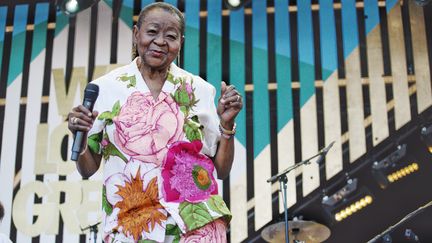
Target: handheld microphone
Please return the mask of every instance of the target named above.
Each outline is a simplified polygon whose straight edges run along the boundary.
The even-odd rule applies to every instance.
[[[93,109],[94,104],[98,96],[99,92],[99,87],[95,84],[89,83],[86,87],[84,93],[84,95],[83,106],[92,111]],[[76,131],[74,140],[72,148],[72,151],[71,160],[76,161],[77,161],[79,156],[81,152],[82,143],[85,135],[85,132],[81,131]]]
[[[319,152],[320,154],[319,158],[316,161],[317,164],[321,164],[324,159],[326,155],[333,145],[334,145],[335,141],[334,141],[329,144],[331,145],[329,145],[323,149]]]

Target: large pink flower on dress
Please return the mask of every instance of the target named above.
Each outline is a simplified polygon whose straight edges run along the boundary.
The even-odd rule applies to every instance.
[[[205,155],[200,153],[202,147],[202,143],[199,139],[192,142],[176,142],[170,147],[162,166],[163,189],[165,201],[170,202],[181,202],[186,201],[194,203],[203,201],[209,198],[210,196],[218,193],[218,189],[216,181],[213,176],[214,166],[212,160]]]
[[[226,227],[224,222],[220,219],[217,220],[212,222],[202,227],[187,233],[181,237],[180,242],[181,243],[197,243],[204,242],[221,243],[225,243],[227,242],[226,233]]]
[[[160,166],[169,145],[179,140],[184,136],[183,132],[184,116],[179,109],[177,104],[168,93],[161,92],[156,102],[150,92],[144,94],[140,92],[136,91],[129,96],[125,104],[122,106],[118,116],[113,119],[116,127],[114,134],[114,139],[119,148],[125,153],[135,159],[145,162],[150,162]]]

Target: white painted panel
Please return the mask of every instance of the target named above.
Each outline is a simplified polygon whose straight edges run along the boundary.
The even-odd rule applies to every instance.
[[[357,47],[349,56],[346,61],[346,86],[347,96],[348,118],[349,146],[350,162],[353,162],[366,152],[366,147],[365,130],[364,123],[363,100],[361,79],[360,68],[359,49]]]
[[[413,1],[409,1],[410,16],[413,50],[415,71],[415,75],[417,88],[417,98],[418,112],[420,113],[429,107],[432,103],[431,78],[430,74],[429,61],[427,53],[427,43],[426,36],[424,19],[423,8],[417,5]]]
[[[254,163],[254,196],[255,206],[254,210],[255,214],[255,230],[259,229],[272,220],[272,208],[271,187],[270,183],[265,182],[271,177],[271,164],[270,149],[270,145],[267,145],[259,155],[255,158]]]
[[[127,26],[121,19],[119,19],[118,26],[118,36],[117,57],[117,63],[120,64],[128,64],[132,59],[132,31],[131,27]]]
[[[341,124],[340,105],[339,88],[338,83],[337,72],[333,72],[329,77],[324,83],[323,92],[324,114],[325,137],[325,141],[326,145],[327,145],[334,141],[335,143],[332,148],[328,153],[326,157],[326,176],[327,180],[335,175],[342,170],[343,166],[342,160],[341,137]]]
[[[230,177],[230,209],[232,213],[232,220],[230,224],[231,228],[231,242],[240,242],[247,238],[248,234],[248,229],[247,206],[247,179],[246,156],[246,149],[236,138],[235,143],[235,149],[234,162],[231,170]]]
[[[408,82],[405,51],[402,19],[400,6],[396,5],[390,12],[388,15],[388,25],[390,48],[391,63],[393,82],[393,94],[395,106],[394,105],[395,117],[395,121],[396,129],[398,129],[407,123],[411,119],[409,94],[408,87]]]
[[[306,103],[301,109],[301,128],[302,158],[303,160],[311,157],[318,153],[318,131],[317,127],[316,106],[316,97],[314,94]],[[311,163],[303,166],[302,184],[303,188],[303,196],[307,195],[314,190],[319,187],[320,182],[319,171],[319,166],[315,163],[316,159],[312,159]]]
[[[21,187],[35,180],[34,170],[36,150],[37,134],[37,127],[39,123],[40,112],[41,108],[43,79],[45,60],[45,49],[30,63],[29,73],[28,90],[26,109],[26,116],[24,131],[23,149],[21,175]],[[31,238],[18,230],[17,233],[17,242],[31,242]],[[29,200],[27,203],[26,209],[22,209],[28,212],[32,212],[33,200]],[[28,213],[27,216],[27,222],[32,222],[33,218],[32,214]]]
[[[110,63],[110,51],[111,39],[112,17],[112,10],[104,1],[100,1],[98,7],[98,14],[97,29],[96,40],[95,65],[106,65]]]
[[[20,97],[22,81],[22,73],[6,88],[6,101],[4,117],[3,132],[1,156],[0,173],[0,184],[1,186],[0,201],[4,204],[5,216],[0,225],[0,232],[3,232],[7,235],[9,235],[11,224],[12,203],[13,195],[13,183],[15,174],[16,150],[19,118]]]
[[[369,81],[369,88],[371,105],[371,109],[373,144],[375,146],[389,136],[388,120],[387,116],[386,97],[385,83],[383,77],[383,60],[382,56],[381,33],[380,26],[377,26],[371,31],[367,37],[367,51],[368,59]]]
[[[294,143],[294,131],[293,120],[290,120],[281,130],[278,134],[278,171],[281,172],[293,165],[294,165],[295,161],[294,150],[295,152]],[[292,171],[287,174],[288,181],[287,186],[287,206],[289,207],[295,204],[297,198],[296,183],[295,176],[297,171]],[[284,210],[282,196],[282,190],[279,193],[279,212],[283,214]]]

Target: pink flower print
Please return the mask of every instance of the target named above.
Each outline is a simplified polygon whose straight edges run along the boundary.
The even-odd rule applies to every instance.
[[[169,149],[166,157],[162,166],[162,172],[164,197],[167,202],[180,202],[187,201],[193,203],[201,202],[209,198],[210,196],[218,193],[217,183],[213,176],[214,166],[212,161],[206,156],[200,153],[202,146],[201,140],[196,140],[192,142],[178,142],[173,144]]]
[[[121,107],[119,115],[112,119],[116,127],[114,134],[114,140],[121,151],[140,161],[153,163],[157,165],[161,164],[166,153],[169,145],[180,140],[184,136],[183,132],[184,116],[182,112],[180,112],[177,104],[168,93],[161,92],[156,102],[150,92],[144,94],[140,92],[136,91],[129,96],[125,104]]]
[[[197,243],[204,242],[221,243],[225,243],[227,242],[226,235],[226,227],[224,222],[220,219],[217,220],[212,222],[202,227],[187,233],[181,237],[180,242],[181,243]]]

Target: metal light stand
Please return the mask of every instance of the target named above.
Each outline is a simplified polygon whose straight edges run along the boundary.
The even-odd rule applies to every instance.
[[[319,156],[325,154],[323,153],[325,152],[321,151],[319,153],[305,160],[295,164],[289,167],[283,171],[267,180],[267,182],[272,183],[276,181],[280,181],[280,186],[283,190],[284,213],[285,215],[285,243],[289,243],[289,224],[288,217],[287,196],[287,185],[288,179],[286,175],[286,174],[295,169],[303,165],[311,163],[311,159],[312,159]]]
[[[81,229],[83,232],[88,229],[89,229],[90,234],[89,235],[89,243],[91,243],[92,237],[93,234],[94,243],[98,242],[97,241],[98,225],[101,223],[99,222],[93,225],[87,226],[89,227],[81,228]]]
[[[382,239],[383,239],[385,243],[390,241],[385,241],[389,236],[391,241],[390,233],[400,225],[406,221],[412,218],[418,214],[422,212],[427,208],[431,206],[432,206],[432,201],[430,201],[430,202],[424,205],[412,212],[405,216],[405,217],[395,224],[391,226],[381,233],[376,236],[372,239],[367,242],[368,243],[375,243]]]

